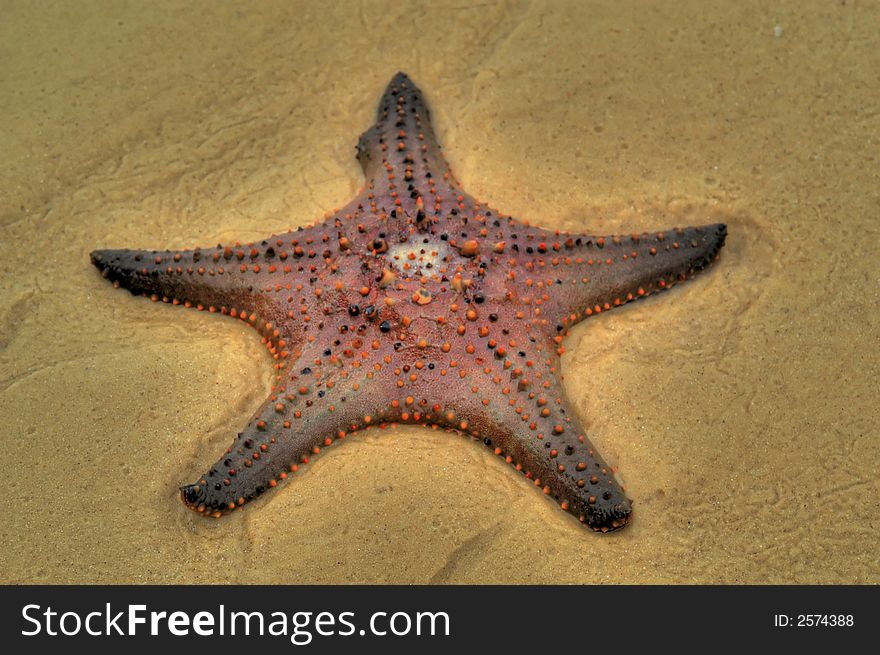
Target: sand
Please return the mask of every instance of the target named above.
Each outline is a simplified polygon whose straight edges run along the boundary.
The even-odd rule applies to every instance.
[[[4,2],[0,33],[0,432],[4,454],[0,582],[249,582],[879,583],[878,279],[880,6],[855,2],[692,2],[672,3],[347,3],[194,4]],[[594,442],[620,472],[636,509],[631,526],[607,536],[584,530],[478,442],[416,427],[364,432],[332,447],[296,479],[221,521],[202,519],[179,503],[177,486],[195,480],[240,430],[268,392],[271,361],[252,331],[213,316],[154,303],[111,288],[88,262],[88,252],[99,247],[177,248],[253,239],[312,222],[349,199],[362,183],[353,148],[389,78],[402,69],[424,89],[449,160],[465,188],[494,207],[548,228],[611,234],[725,220],[730,234],[719,264],[689,285],[583,322],[566,340],[566,388]]]

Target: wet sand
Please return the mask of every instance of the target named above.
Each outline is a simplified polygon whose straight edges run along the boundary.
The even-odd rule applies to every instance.
[[[712,3],[680,3],[483,5],[386,3],[235,6],[5,2],[0,33],[0,436],[5,455],[0,582],[543,582],[880,583],[876,546],[880,517],[877,393],[880,96],[877,92],[879,6],[867,2]],[[628,528],[605,536],[586,531],[484,447],[468,438],[413,427],[364,432],[328,449],[301,475],[235,514],[217,521],[197,517],[179,502],[177,487],[198,477],[243,426],[268,392],[271,361],[253,332],[225,319],[150,302],[111,288],[88,262],[88,252],[100,247],[177,248],[253,239],[309,223],[350,198],[362,183],[353,148],[389,78],[401,69],[425,91],[445,153],[466,190],[503,211],[548,228],[609,234],[725,220],[730,234],[718,265],[688,285],[585,321],[568,336],[563,367],[568,392],[598,449],[618,468],[636,510]]]

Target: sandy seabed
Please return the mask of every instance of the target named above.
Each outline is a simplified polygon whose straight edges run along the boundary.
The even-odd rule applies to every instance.
[[[880,448],[878,444],[878,217],[880,213],[880,4],[857,2],[693,2],[409,3],[137,3],[4,2],[0,33],[0,433],[5,460],[0,569],[1,582],[699,582],[880,582]],[[268,392],[272,362],[251,330],[213,316],[152,303],[111,288],[88,262],[88,252],[100,247],[179,248],[252,239],[309,223],[351,198],[363,181],[353,151],[388,79],[402,69],[424,90],[446,155],[465,189],[505,212],[551,229],[610,234],[724,220],[730,236],[717,266],[688,285],[583,322],[568,337],[563,365],[568,393],[598,449],[619,469],[636,511],[627,529],[603,536],[584,529],[480,444],[463,437],[414,427],[367,431],[326,450],[303,474],[226,519],[206,521],[180,504],[177,486],[196,479],[240,430]]]

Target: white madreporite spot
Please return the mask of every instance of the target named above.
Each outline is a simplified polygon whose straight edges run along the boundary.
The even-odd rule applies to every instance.
[[[407,277],[438,274],[446,259],[453,252],[446,242],[433,240],[429,243],[413,243],[409,242],[396,244],[389,248],[388,257],[395,271],[402,277]]]

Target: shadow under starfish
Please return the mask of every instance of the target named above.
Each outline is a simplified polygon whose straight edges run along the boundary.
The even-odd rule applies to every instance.
[[[561,343],[569,328],[584,318],[667,288],[696,274],[716,259],[727,232],[723,224],[621,236],[563,234],[534,227],[499,214],[461,190],[440,151],[422,95],[405,73],[396,74],[381,97],[376,123],[361,136],[356,149],[367,183],[353,201],[318,224],[269,237],[258,243],[179,251],[96,250],[91,260],[112,283],[153,299],[231,316],[257,329],[277,362],[273,392],[224,454],[196,483],[181,488],[184,502],[199,513],[216,516],[240,506],[288,477],[322,448],[364,427],[397,422],[438,426],[476,436],[574,516],[597,531],[620,529],[629,519],[632,505],[607,465],[589,441],[563,391],[559,376]]]

